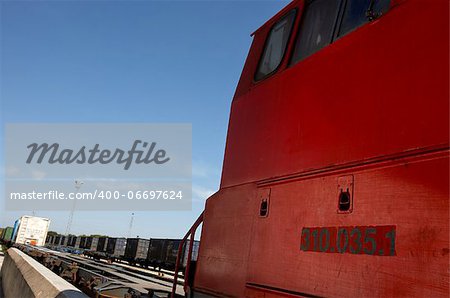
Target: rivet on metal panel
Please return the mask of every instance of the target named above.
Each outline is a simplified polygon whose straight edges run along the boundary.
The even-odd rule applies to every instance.
[[[353,210],[353,197],[354,179],[353,175],[348,175],[344,176],[338,177],[338,201],[337,212],[340,213],[351,213]]]

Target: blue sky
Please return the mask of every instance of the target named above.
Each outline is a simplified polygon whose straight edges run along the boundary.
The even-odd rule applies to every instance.
[[[203,209],[206,196],[218,190],[231,100],[251,42],[250,34],[289,2],[287,1],[1,1],[0,71],[1,123],[39,122],[124,123],[165,123],[170,122],[193,123],[193,209],[188,212],[150,212],[136,211],[131,235],[143,237],[181,237]],[[126,237],[132,212],[75,212],[72,230],[75,234],[95,233]],[[64,233],[69,211],[53,212],[38,211],[36,215],[52,218],[51,229]],[[12,225],[15,219],[26,212],[6,212],[0,204],[0,226]],[[1,137],[1,165],[4,170],[3,131]],[[2,173],[2,189],[4,180]]]

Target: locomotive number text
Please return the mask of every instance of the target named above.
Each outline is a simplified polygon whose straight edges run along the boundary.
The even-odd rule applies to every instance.
[[[303,251],[308,251],[330,253],[341,253],[362,254],[384,256],[396,256],[395,248],[396,230],[396,226],[350,226],[348,227],[306,227],[302,228],[300,249]]]

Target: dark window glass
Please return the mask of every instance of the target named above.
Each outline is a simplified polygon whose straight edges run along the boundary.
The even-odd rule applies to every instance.
[[[259,64],[258,69],[255,75],[255,80],[260,80],[271,73],[277,69],[281,62],[284,55],[292,27],[295,17],[295,10],[293,10],[277,22],[272,28],[270,32],[266,41],[264,50]]]
[[[314,1],[310,1],[305,4],[304,10],[301,19],[301,23],[291,63],[293,64],[311,55],[331,43],[340,6],[341,1],[333,0],[334,1],[326,0],[316,0]]]
[[[338,36],[342,36],[350,32],[364,24],[380,16],[388,10],[390,5],[390,0],[347,0],[341,25]]]

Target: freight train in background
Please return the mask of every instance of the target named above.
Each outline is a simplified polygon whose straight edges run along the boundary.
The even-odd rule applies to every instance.
[[[90,236],[62,235],[50,231],[45,240],[45,247],[37,242],[18,242],[18,238],[14,236],[14,228],[7,227],[0,230],[0,244],[19,249],[26,253],[48,268],[74,285],[89,296],[98,298],[115,297],[122,298],[127,293],[134,293],[134,297],[181,297],[183,292],[184,278],[193,276],[198,255],[200,241],[194,240],[191,244],[190,240],[154,238],[147,239],[139,238],[126,238],[102,236]],[[176,295],[172,294],[174,284],[176,289]],[[89,285],[95,281],[95,287]],[[66,274],[70,271],[74,274]]]
[[[150,267],[172,271],[175,269],[178,251],[182,242],[182,239],[161,239],[153,238],[149,239],[137,238],[95,237],[91,236],[82,236],[54,234],[55,235],[47,235],[45,242],[45,247],[54,250],[77,254],[83,254],[91,258],[98,260],[104,259],[110,262],[127,262],[131,265],[136,265],[146,268]],[[12,245],[15,244],[26,244],[35,245],[37,244],[18,242],[13,238],[13,227],[7,227],[2,230],[0,237],[0,243]],[[186,268],[188,256],[189,241],[187,241],[182,248],[181,268]],[[195,262],[197,260],[200,242],[194,239],[191,260]]]
[[[73,235],[67,236],[58,234],[47,236],[45,246],[50,249],[63,251],[78,254],[82,253],[87,256],[97,260],[103,259],[112,262],[120,261],[146,268],[151,267],[173,271],[175,268],[178,250],[182,239],[161,239],[153,238],[149,239],[139,238],[121,238],[111,237],[77,236]],[[181,263],[184,269],[187,263],[189,242],[187,242],[182,249],[183,255]],[[193,245],[193,250],[191,256],[191,261],[196,261],[198,256],[199,241],[194,240]]]

